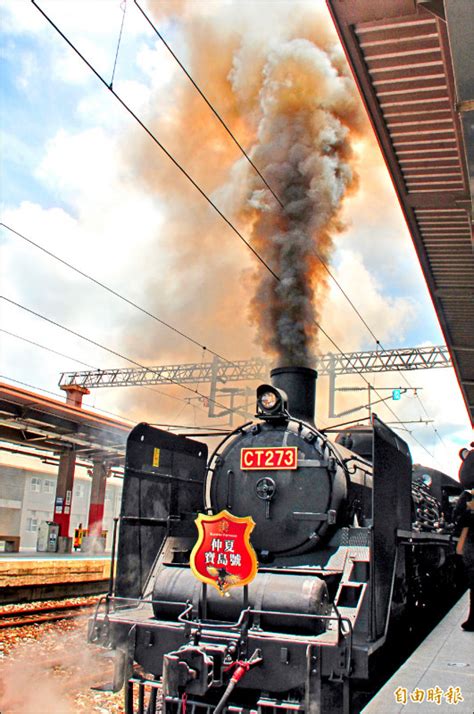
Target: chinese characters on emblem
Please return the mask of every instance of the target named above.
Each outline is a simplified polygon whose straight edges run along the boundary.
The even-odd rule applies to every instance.
[[[235,553],[234,550],[234,540],[214,537],[211,541],[211,550],[205,551],[204,555],[206,565],[214,565],[240,567],[241,565],[241,554]]]

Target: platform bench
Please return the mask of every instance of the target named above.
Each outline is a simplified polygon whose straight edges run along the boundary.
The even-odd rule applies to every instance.
[[[18,536],[0,535],[0,542],[3,541],[5,542],[5,552],[19,552],[20,546],[20,537]]]

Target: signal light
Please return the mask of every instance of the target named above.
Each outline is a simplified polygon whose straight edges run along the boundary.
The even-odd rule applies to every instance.
[[[401,389],[393,389],[392,394],[392,399],[395,401],[397,401],[401,399]]]

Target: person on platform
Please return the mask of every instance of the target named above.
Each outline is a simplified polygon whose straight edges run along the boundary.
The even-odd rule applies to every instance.
[[[74,533],[73,545],[74,551],[78,551],[81,548],[83,533],[82,521],[75,530]]]
[[[465,448],[460,451],[460,457],[462,461],[459,472],[459,480],[464,490],[458,501],[455,511],[455,518],[458,530],[460,534],[456,550],[457,554],[462,556],[467,575],[468,585],[470,592],[470,608],[468,618],[461,626],[465,631],[474,632],[474,442],[472,442],[469,449]]]

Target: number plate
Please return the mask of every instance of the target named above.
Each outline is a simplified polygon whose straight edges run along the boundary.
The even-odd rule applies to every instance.
[[[266,448],[245,448],[241,449],[241,455],[240,466],[241,470],[276,470],[297,469],[297,447],[268,447]]]

